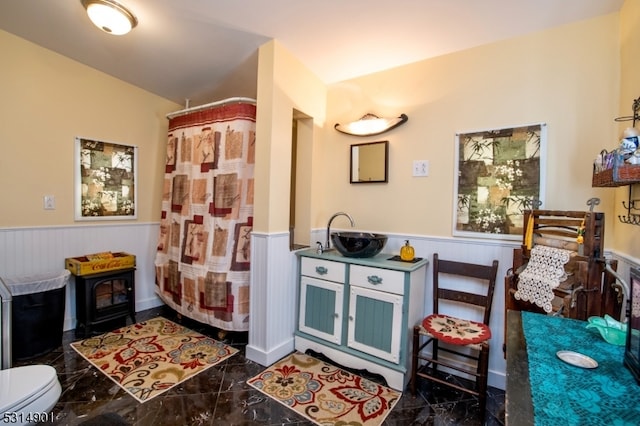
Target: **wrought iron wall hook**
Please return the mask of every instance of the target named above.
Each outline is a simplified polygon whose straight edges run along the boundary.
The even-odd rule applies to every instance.
[[[622,223],[636,225],[640,226],[640,214],[632,213],[632,210],[640,210],[640,199],[632,199],[632,185],[629,185],[628,200],[621,202],[626,210],[627,214],[618,216],[620,222]]]
[[[615,118],[614,120],[618,122],[631,121],[633,122],[633,127],[635,127],[636,123],[636,122],[640,120],[640,97],[635,99],[634,100],[632,104],[632,115],[630,116],[623,116]]]
[[[640,199],[635,199],[633,200],[628,200],[628,202],[624,201],[622,201],[623,206],[628,210],[640,210]]]
[[[632,214],[628,215],[619,215],[618,217],[620,222],[622,223],[640,226],[640,215],[636,214]]]

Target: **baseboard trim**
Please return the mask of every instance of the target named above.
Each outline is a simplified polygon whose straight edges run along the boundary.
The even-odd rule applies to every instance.
[[[278,346],[268,351],[251,345],[247,345],[245,351],[245,357],[250,360],[266,367],[271,365],[288,355],[294,351],[294,341],[292,337]]]

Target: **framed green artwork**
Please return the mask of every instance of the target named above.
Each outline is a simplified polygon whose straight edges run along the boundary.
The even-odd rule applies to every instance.
[[[540,205],[544,202],[545,176],[544,161],[546,149],[546,124],[541,123],[514,127],[458,133],[456,137],[456,157],[453,235],[470,237],[521,240],[523,233],[523,214],[525,210]]]
[[[136,209],[137,147],[122,144],[75,137],[75,220],[127,220],[136,219]]]

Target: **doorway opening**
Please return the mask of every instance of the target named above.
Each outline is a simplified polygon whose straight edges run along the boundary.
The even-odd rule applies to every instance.
[[[311,195],[311,166],[313,126],[313,118],[295,109],[293,111],[292,128],[290,192],[289,225],[289,243],[291,251],[310,247],[311,222],[310,217]]]

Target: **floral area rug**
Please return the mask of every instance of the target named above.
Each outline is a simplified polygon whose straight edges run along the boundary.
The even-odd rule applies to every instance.
[[[72,343],[71,347],[107,376],[140,402],[145,402],[189,378],[194,376],[230,357],[238,350],[161,317],[158,317],[80,341]]]
[[[367,426],[380,425],[390,412],[401,396],[401,393],[301,353],[295,352],[274,364],[258,375],[248,380],[248,384],[319,425],[360,425]]]

